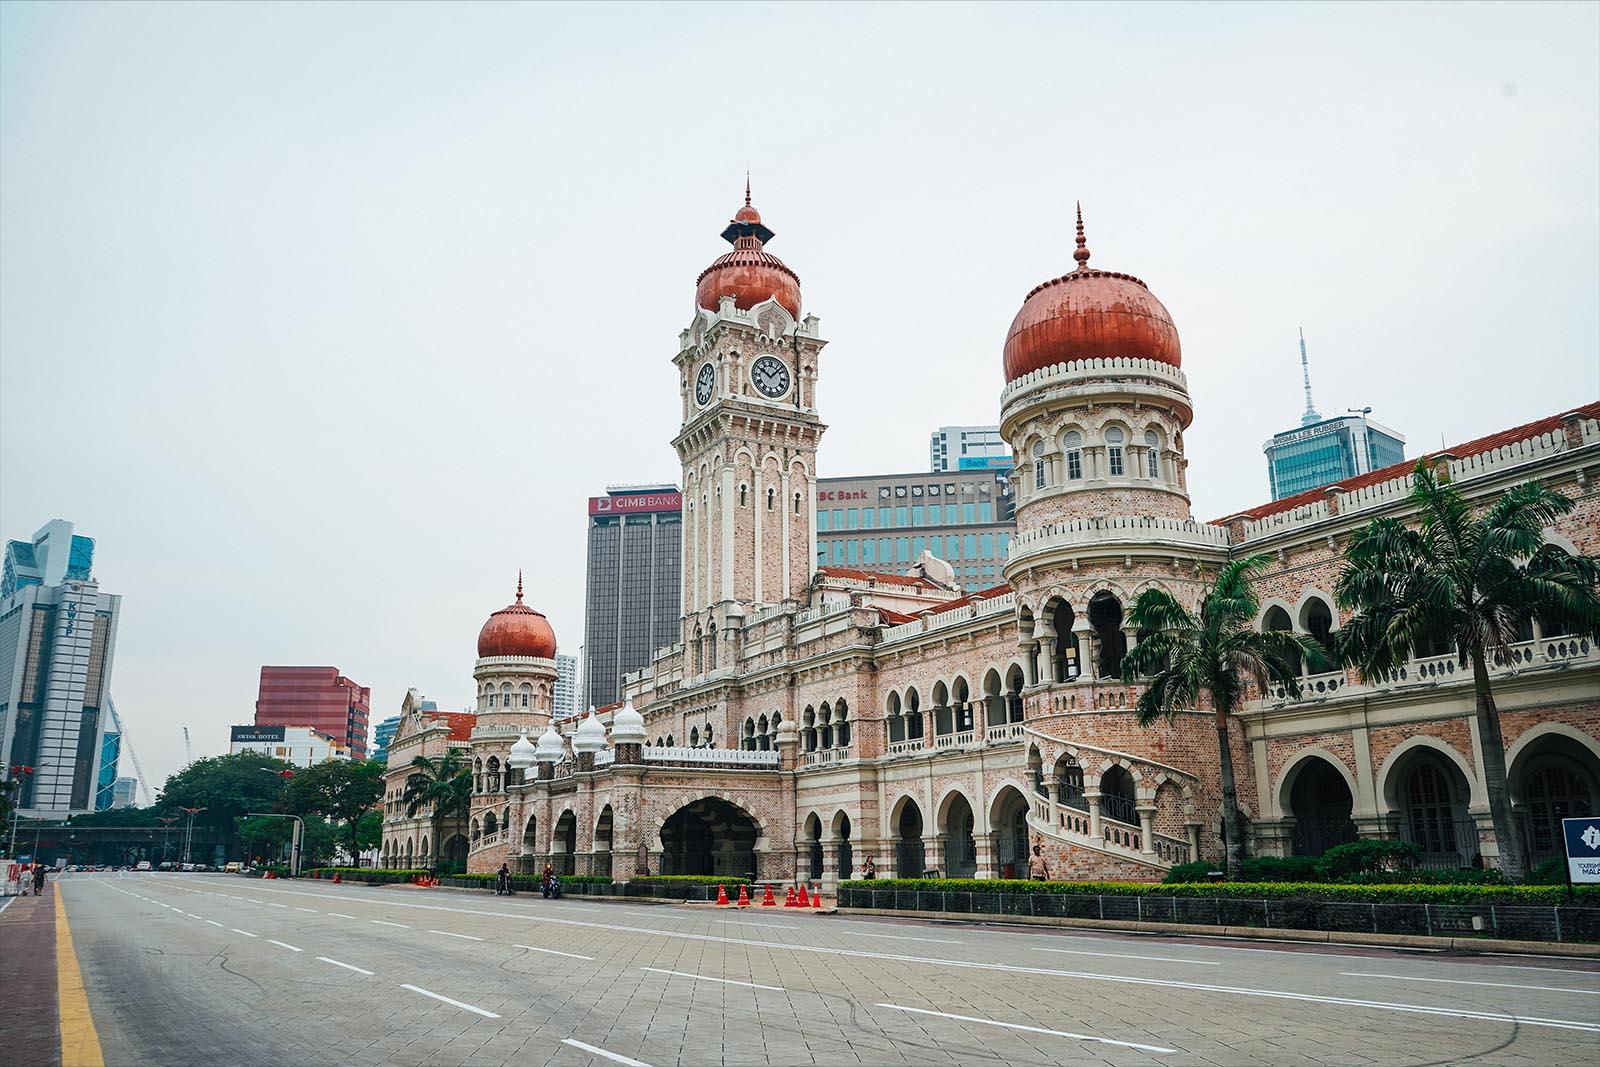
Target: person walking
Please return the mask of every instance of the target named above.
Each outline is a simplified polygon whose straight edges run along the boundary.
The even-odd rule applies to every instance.
[[[33,872],[32,882],[33,886],[33,895],[38,896],[42,894],[43,888],[46,883],[48,869],[41,863],[35,862]]]
[[[1049,872],[1047,862],[1042,854],[1042,847],[1038,844],[1034,844],[1028,863],[1029,878],[1032,880],[1045,881],[1049,880]]]
[[[556,880],[553,866],[548,861],[544,868],[541,880],[542,884],[543,895],[545,899],[549,899],[555,892]]]
[[[875,880],[877,876],[875,865],[872,858],[868,856],[863,871],[864,880]]]
[[[510,874],[510,870],[507,863],[503,863],[498,872],[498,880],[497,884],[496,895],[511,895]]]

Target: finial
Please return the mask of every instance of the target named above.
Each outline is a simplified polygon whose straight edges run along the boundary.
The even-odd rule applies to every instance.
[[[751,201],[751,191],[749,170],[747,168],[745,198],[745,205],[750,207]]]
[[[519,567],[516,595],[516,602],[520,604],[523,599],[523,573]]]
[[[1090,257],[1090,252],[1087,248],[1080,200],[1077,205],[1076,236],[1076,249],[1072,257],[1078,262],[1078,270],[1086,270],[1088,261]]]

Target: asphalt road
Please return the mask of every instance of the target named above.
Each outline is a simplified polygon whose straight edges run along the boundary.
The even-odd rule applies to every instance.
[[[487,893],[259,881],[221,875],[72,875],[59,882],[106,1062],[113,1065],[520,1064],[1146,1064],[1576,1064],[1600,1061],[1600,963],[1532,957],[1475,957],[1369,949],[822,916],[775,909],[732,912],[673,906],[495,897]]]

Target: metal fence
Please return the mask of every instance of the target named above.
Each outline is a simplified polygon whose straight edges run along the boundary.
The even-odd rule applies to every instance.
[[[849,907],[981,915],[1051,917],[1283,929],[1441,936],[1476,936],[1520,940],[1600,942],[1600,908],[1572,906],[1389,904],[1326,901],[1298,898],[1279,899],[1051,893],[995,893],[862,888],[847,885],[839,891],[839,905]]]

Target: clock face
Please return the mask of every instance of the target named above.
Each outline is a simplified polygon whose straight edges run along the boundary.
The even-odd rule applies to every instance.
[[[791,382],[790,371],[781,359],[767,355],[756,360],[751,368],[751,377],[752,383],[760,393],[769,398],[776,399],[785,395],[789,390]]]
[[[697,375],[695,389],[695,396],[698,404],[704,406],[710,402],[715,385],[715,370],[713,365],[709,362],[702,365]]]

